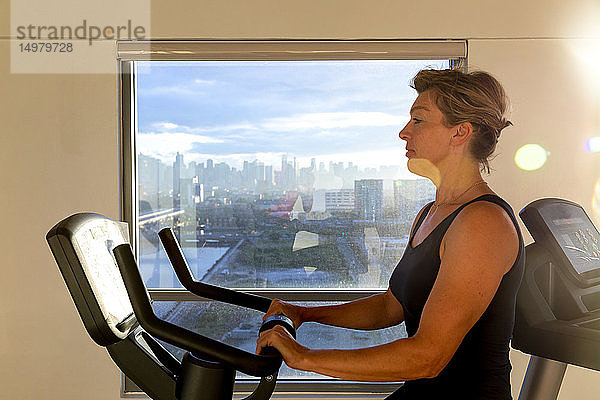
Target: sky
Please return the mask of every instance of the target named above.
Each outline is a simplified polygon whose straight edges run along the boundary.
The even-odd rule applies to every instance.
[[[410,107],[417,95],[409,85],[414,73],[425,67],[446,68],[449,61],[324,61],[156,62],[140,62],[137,67],[138,125],[137,147],[140,153],[157,158],[170,165],[178,152],[184,154],[184,162],[205,162],[208,158],[241,169],[244,160],[256,160],[279,167],[283,153],[290,159],[296,157],[300,167],[307,167],[312,157],[328,166],[329,162],[352,162],[360,168],[376,168],[382,165],[406,165],[404,142],[398,138],[398,133],[408,120]]]

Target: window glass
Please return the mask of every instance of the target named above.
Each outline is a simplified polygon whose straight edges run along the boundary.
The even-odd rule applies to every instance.
[[[258,336],[258,332],[262,322],[262,313],[255,311],[221,303],[185,301],[178,302],[166,301],[154,301],[153,306],[158,317],[206,336],[223,342],[238,348],[254,353]],[[352,349],[372,346],[382,344],[407,337],[404,323],[396,327],[373,331],[361,331],[334,327],[313,323],[305,323],[297,330],[297,338],[300,343],[309,344],[311,348],[325,349],[336,348]],[[290,369],[284,363],[278,375],[278,379],[308,379],[313,380],[327,378],[317,374]],[[184,351],[163,342],[163,345],[179,359],[183,357]],[[298,302],[294,304],[311,305],[309,306],[336,304],[329,302]]]
[[[384,288],[407,243],[412,220],[420,208],[435,197],[433,184],[408,173],[403,144],[397,134],[408,120],[408,112],[416,93],[408,86],[414,73],[423,67],[448,68],[448,61],[375,60],[369,61],[253,61],[138,62],[137,91],[138,130],[136,135],[138,200],[139,262],[145,284],[151,288],[172,288],[180,286],[158,242],[157,232],[166,225],[173,228],[196,279],[222,286],[244,288]]]

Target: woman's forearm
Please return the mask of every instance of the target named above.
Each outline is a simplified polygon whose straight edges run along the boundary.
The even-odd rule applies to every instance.
[[[350,350],[315,350],[307,349],[294,368],[319,373],[324,375],[347,380],[371,382],[385,382],[410,380],[435,377],[442,367],[432,351],[432,346],[425,346],[419,343],[417,338],[407,338],[379,346]]]
[[[309,307],[304,308],[302,312],[302,317],[303,321],[311,321],[329,325],[353,329],[370,330],[386,328],[401,323],[404,319],[402,308],[389,291],[371,296],[365,298],[342,304],[329,306]]]

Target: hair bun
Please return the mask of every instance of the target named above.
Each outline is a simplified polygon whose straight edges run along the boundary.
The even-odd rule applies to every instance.
[[[501,134],[502,130],[509,126],[511,126],[513,125],[511,121],[507,120],[506,118],[502,118],[501,120],[500,129],[496,130],[496,137],[498,140]]]

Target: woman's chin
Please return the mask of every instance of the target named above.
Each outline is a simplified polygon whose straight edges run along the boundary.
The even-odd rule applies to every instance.
[[[440,181],[441,176],[439,170],[431,161],[421,158],[409,158],[407,163],[407,167],[409,171],[417,175],[430,179],[436,186]]]

